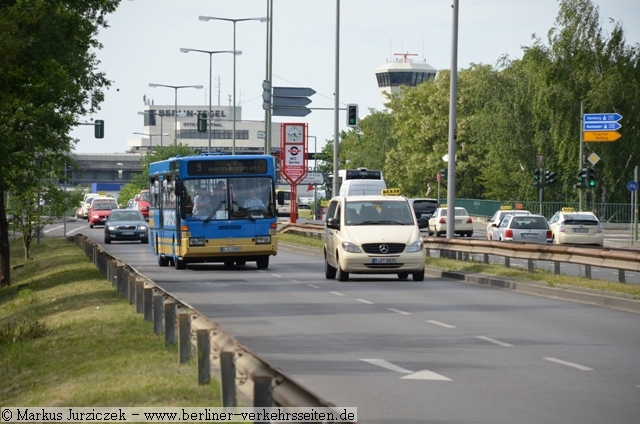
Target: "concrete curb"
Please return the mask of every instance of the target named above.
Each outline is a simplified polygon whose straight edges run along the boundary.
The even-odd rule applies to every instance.
[[[552,287],[548,287],[545,282],[526,282],[506,279],[492,275],[441,270],[427,267],[424,272],[426,276],[438,278],[446,278],[464,282],[470,284],[480,285],[515,291],[521,293],[598,306],[634,313],[640,313],[640,300],[636,300],[614,295]],[[323,258],[323,253],[320,249],[289,243],[278,242],[279,246],[285,249]]]

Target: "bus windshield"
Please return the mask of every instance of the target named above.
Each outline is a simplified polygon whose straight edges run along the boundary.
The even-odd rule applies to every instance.
[[[275,207],[274,200],[271,195],[271,179],[264,177],[252,177],[250,178],[212,178],[190,179],[183,182],[183,199],[181,211],[181,219],[192,220],[248,219],[275,218]]]

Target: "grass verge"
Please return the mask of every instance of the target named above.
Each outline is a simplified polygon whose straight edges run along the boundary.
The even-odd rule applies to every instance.
[[[562,274],[558,275],[542,269],[535,269],[532,274],[526,270],[515,268],[507,268],[502,265],[490,264],[474,261],[462,261],[432,257],[427,257],[426,262],[428,267],[442,270],[481,273],[517,279],[521,281],[529,281],[544,283],[550,287],[596,291],[600,293],[622,296],[633,299],[640,299],[640,285],[614,282],[609,280],[589,279],[582,277],[576,277]],[[321,250],[323,246],[322,240],[305,236],[285,233],[278,234],[280,242],[299,244]]]
[[[104,406],[117,407],[140,406],[220,407],[220,390],[218,381],[212,378],[210,385],[198,385],[196,360],[179,366],[177,346],[165,347],[164,334],[154,335],[152,323],[144,320],[98,271],[79,248],[61,238],[46,237],[32,247],[33,260],[24,263],[20,240],[13,240],[11,247],[12,266],[21,262],[25,265],[12,270],[12,285],[0,290],[0,395],[4,406]]]

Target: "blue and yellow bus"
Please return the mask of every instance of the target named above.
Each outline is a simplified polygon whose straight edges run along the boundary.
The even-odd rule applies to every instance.
[[[277,254],[277,223],[275,195],[275,158],[268,155],[216,155],[204,154],[199,156],[176,157],[150,164],[149,173],[150,210],[149,214],[150,244],[152,251],[157,255],[159,266],[174,265],[176,269],[185,269],[187,264],[204,263],[224,263],[225,267],[242,266],[248,261],[255,261],[259,270],[268,268],[270,256]]]

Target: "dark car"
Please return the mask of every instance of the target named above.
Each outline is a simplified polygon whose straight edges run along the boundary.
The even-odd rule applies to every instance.
[[[125,209],[117,209],[112,211],[105,223],[105,234],[104,241],[107,245],[113,241],[141,241],[141,243],[148,244],[149,240],[148,235],[148,224],[142,214],[139,210]]]
[[[414,198],[408,200],[412,206],[415,216],[418,221],[423,220],[426,222],[430,219],[435,211],[439,206],[437,199],[425,198]]]

